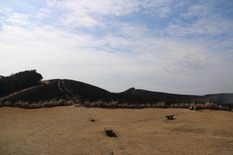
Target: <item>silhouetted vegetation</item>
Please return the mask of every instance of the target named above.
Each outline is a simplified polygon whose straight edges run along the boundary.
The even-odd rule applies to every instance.
[[[25,71],[10,75],[5,77],[1,76],[0,81],[0,96],[3,96],[12,93],[16,91],[30,87],[39,84],[39,81],[42,80],[42,75],[36,72],[36,70],[28,70],[26,71]]]

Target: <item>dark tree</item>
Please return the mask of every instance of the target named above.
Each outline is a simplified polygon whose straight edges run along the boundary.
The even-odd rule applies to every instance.
[[[0,96],[3,96],[14,92],[19,90],[27,88],[33,86],[38,85],[41,80],[43,79],[42,75],[36,72],[36,70],[28,70],[14,74],[11,75],[6,77],[1,76],[0,81]]]

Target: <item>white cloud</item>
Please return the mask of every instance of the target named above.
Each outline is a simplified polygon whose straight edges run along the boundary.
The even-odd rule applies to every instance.
[[[13,24],[27,25],[31,23],[29,22],[28,21],[28,17],[30,16],[26,15],[17,13],[13,13],[10,17],[10,18],[7,19],[6,22]]]
[[[123,78],[121,83],[127,82],[123,80],[131,80],[135,82],[128,83],[137,86],[142,86],[140,80],[153,77],[155,75],[161,78],[164,78],[172,74],[174,79],[178,78],[182,75],[184,70],[186,74],[190,66],[186,66],[186,65],[190,63],[190,58],[192,63],[196,63],[207,66],[214,64],[205,52],[205,51],[198,49],[194,49],[186,51],[192,45],[186,45],[185,49],[183,44],[169,39],[165,40],[151,37],[150,35],[144,36],[142,39],[140,35],[136,36],[128,35],[132,37],[127,39],[121,37],[108,39],[109,37],[104,38],[101,40],[85,34],[76,35],[69,33],[65,33],[53,27],[39,27],[29,30],[25,28],[5,26],[4,31],[0,33],[1,36],[0,47],[2,49],[1,56],[4,59],[1,62],[1,70],[5,70],[6,66],[12,66],[8,68],[15,69],[24,68],[28,66],[32,66],[46,72],[47,78],[54,78],[64,76],[61,72],[68,76],[67,77],[94,83],[101,85],[105,80],[114,79],[118,76]],[[109,53],[108,51],[96,50],[101,47],[105,43],[111,41],[116,43],[110,46],[114,53]],[[118,51],[114,51],[114,48],[120,47],[124,41],[132,46],[122,46],[127,49],[131,52],[127,53],[119,53]],[[124,84],[110,85],[106,89],[119,91],[123,88],[131,86]],[[13,46],[9,46],[6,43],[12,42],[12,40],[18,43]],[[149,89],[151,84],[147,85],[143,85]],[[56,71],[46,71],[49,68]],[[196,68],[191,66],[194,72]],[[15,38],[20,38],[20,40],[15,40]],[[134,25],[132,29],[136,29]],[[75,72],[75,76],[71,74]],[[188,73],[185,77],[189,77]]]
[[[56,3],[48,3],[52,6],[55,6],[59,8],[61,8],[67,10],[71,12],[75,12],[78,16],[80,15],[96,13],[97,14],[105,15],[109,15],[113,14],[114,15],[118,15],[127,14],[137,10],[138,4],[139,6],[138,1],[132,1],[134,2],[127,0],[121,0],[117,1],[111,0],[107,1],[103,0],[97,0],[94,2],[90,0],[72,0],[68,1],[59,1]]]
[[[233,23],[233,22],[228,20],[217,17],[210,17],[208,18],[203,18],[199,19],[195,22],[191,24],[186,25],[180,24],[170,24],[167,28],[167,33],[172,36],[180,36],[182,37],[190,35],[194,36],[194,37],[199,35],[212,36],[221,35],[223,34],[232,35]]]
[[[181,14],[181,16],[188,18],[191,17],[196,16],[200,17],[204,16],[209,15],[211,10],[210,9],[207,5],[203,5],[197,4],[199,5],[192,5],[189,7],[188,8],[187,12]]]
[[[63,0],[59,1],[51,0],[47,0],[47,3],[50,7],[50,9],[57,9],[66,12],[59,17],[60,23],[71,26],[76,27],[86,27],[91,28],[97,26],[104,27],[105,24],[102,17],[119,17],[128,15],[142,10],[146,13],[153,15],[157,14],[158,16],[162,17],[166,17],[171,11],[170,7],[173,1],[165,0],[167,1],[157,0],[158,1],[150,0],[143,0],[145,1],[137,0],[132,1],[130,0],[107,0],[109,1],[103,0],[95,0],[94,2],[91,0],[71,0],[67,1]]]
[[[52,12],[52,11],[47,8],[41,8],[43,9],[39,9],[35,16],[36,18],[41,19],[46,18],[44,17],[49,17]]]
[[[181,19],[175,22],[171,22],[169,26],[167,27],[166,31],[169,35],[174,36],[178,36],[182,37],[187,36],[198,36],[202,35],[207,36],[213,37],[211,36],[224,35],[233,36],[233,21],[227,17],[222,16],[224,15],[217,14],[215,10],[210,7],[214,4],[207,2],[201,2],[203,3],[187,6],[186,7],[187,11],[180,14]]]
[[[19,25],[23,26],[28,25],[30,24],[29,17],[30,19],[30,15],[28,15],[20,13],[15,12],[10,8],[4,7],[0,7],[0,16],[1,14],[0,18],[2,23],[6,23],[12,25]]]

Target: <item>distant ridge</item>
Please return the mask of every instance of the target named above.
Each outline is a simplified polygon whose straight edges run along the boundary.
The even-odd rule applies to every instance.
[[[233,105],[233,93],[225,94],[210,94],[201,96],[199,95],[187,95],[175,94],[160,92],[156,92],[140,89],[131,88],[125,91],[118,93],[113,93],[106,90],[93,85],[82,82],[72,80],[64,79],[53,79],[51,80],[41,81],[39,85],[31,87],[21,90],[0,98],[0,106],[14,106],[26,108],[33,108],[48,107],[62,105],[80,104],[80,105],[92,107],[129,108],[161,107],[177,107],[186,108],[193,104],[198,104],[203,105],[207,103],[211,105],[212,109],[218,109],[219,105],[221,105],[223,110],[231,110]]]

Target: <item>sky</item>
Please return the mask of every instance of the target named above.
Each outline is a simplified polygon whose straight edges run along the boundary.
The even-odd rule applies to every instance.
[[[172,93],[201,95],[215,93],[233,93],[233,0],[124,0],[19,0],[0,0],[0,75],[6,76],[21,71],[35,69],[46,79],[72,79],[98,86],[112,92],[120,92],[132,87],[139,89]]]

